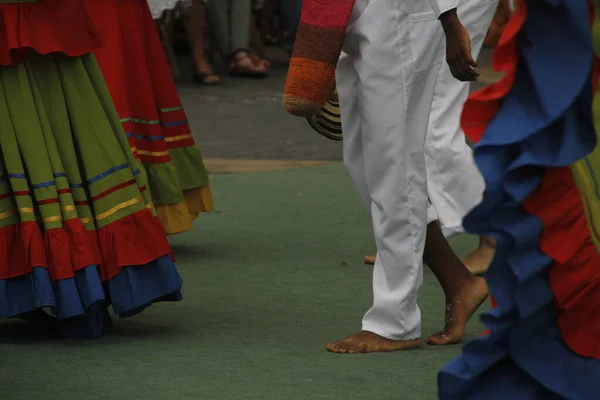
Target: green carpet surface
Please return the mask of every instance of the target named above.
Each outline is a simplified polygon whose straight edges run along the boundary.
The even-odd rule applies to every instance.
[[[326,353],[324,344],[359,330],[361,317],[371,304],[371,268],[362,264],[362,257],[374,250],[370,220],[349,178],[341,164],[264,173],[216,175],[211,178],[218,211],[199,218],[194,231],[170,238],[184,282],[184,302],[154,305],[139,316],[116,321],[113,329],[100,339],[83,341],[49,338],[17,320],[0,322],[0,387],[6,400],[68,400],[97,399],[307,400],[328,399],[427,400],[436,398],[436,376],[439,369],[459,352],[460,346],[436,347],[426,346],[414,351],[369,355],[339,355]],[[443,324],[443,295],[432,274],[426,269],[420,300],[423,317],[423,336],[433,333]],[[462,256],[475,247],[474,237],[462,236],[452,239],[453,248]],[[468,326],[467,338],[474,338],[484,329],[475,317]]]

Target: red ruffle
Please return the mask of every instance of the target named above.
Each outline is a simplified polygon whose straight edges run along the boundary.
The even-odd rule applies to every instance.
[[[9,279],[29,274],[34,267],[44,267],[48,269],[53,281],[73,278],[76,271],[91,265],[99,265],[99,271],[103,281],[109,280],[118,274],[122,267],[142,265],[172,253],[160,222],[149,210],[143,210],[118,220],[96,231],[85,230],[79,219],[72,219],[64,222],[62,229],[50,229],[43,234],[37,222],[25,222],[0,228],[0,279]]]
[[[99,230],[98,237],[102,257],[101,276],[104,281],[110,279],[118,274],[123,266],[135,266],[147,264],[163,256],[171,254],[171,250],[160,221],[148,209],[121,219]]]
[[[478,142],[481,138],[490,121],[495,117],[501,107],[501,101],[511,89],[514,83],[519,56],[517,50],[517,36],[525,21],[527,12],[524,0],[519,0],[516,11],[512,13],[509,21],[506,26],[494,51],[492,63],[494,70],[505,73],[504,77],[498,82],[477,91],[470,95],[464,107],[461,119],[461,125],[467,137],[474,142]]]
[[[541,185],[523,204],[526,211],[541,218],[545,228],[540,243],[541,250],[555,261],[550,269],[550,282],[555,298],[555,302],[558,312],[557,322],[567,345],[575,352],[584,356],[600,359],[600,304],[598,300],[600,293],[600,256],[591,238],[582,199],[569,167],[548,169]]]
[[[81,222],[77,219],[72,219],[64,222],[62,229],[53,229],[47,230],[44,234],[45,256],[47,260],[47,264],[52,280],[60,280],[74,277],[75,272],[90,265],[100,264],[101,260],[95,231],[86,231]],[[27,229],[39,229],[36,223]],[[27,268],[30,269],[35,266],[42,266],[37,263]],[[32,243],[33,246],[39,246],[36,244]],[[25,263],[24,267],[28,267]]]
[[[91,52],[101,45],[100,39],[95,30],[89,17],[84,8],[83,0],[39,0],[35,3],[11,4],[0,4],[0,65],[8,65],[23,59],[27,48],[33,49],[36,53],[45,54],[56,52],[66,53],[71,56],[80,56]]]

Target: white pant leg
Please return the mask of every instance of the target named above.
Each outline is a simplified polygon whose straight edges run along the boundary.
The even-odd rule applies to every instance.
[[[420,337],[420,313],[417,303],[417,293],[422,281],[422,261],[428,208],[424,145],[433,92],[442,58],[442,28],[426,0],[357,0],[344,45],[344,54],[338,66],[337,79],[344,130],[345,162],[365,202],[369,203],[378,253],[373,275],[374,304],[363,318],[363,329],[394,340],[408,340]]]
[[[462,219],[469,211],[481,201],[484,189],[484,181],[474,162],[471,149],[466,142],[465,135],[460,126],[460,119],[463,107],[469,93],[469,84],[457,80],[453,77],[447,64],[444,62],[441,67],[434,94],[425,149],[429,197],[438,216],[444,233],[447,236],[463,232]],[[488,29],[498,4],[498,0],[461,0],[458,9],[460,19],[470,33],[474,59],[478,56]]]
[[[361,132],[360,131],[360,118],[358,110],[358,98],[357,94],[358,80],[358,75],[353,66],[353,61],[351,57],[342,52],[338,65],[337,71],[344,71],[336,74],[336,85],[339,97],[344,99],[344,103],[340,102],[341,117],[345,119],[342,121],[344,133],[343,150],[343,156],[345,164],[366,207],[370,212],[371,200],[367,186]]]

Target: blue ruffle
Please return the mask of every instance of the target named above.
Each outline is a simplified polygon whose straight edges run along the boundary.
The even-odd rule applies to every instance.
[[[30,274],[7,280],[0,280],[0,319],[8,318],[46,307],[56,307],[56,299],[48,270],[44,268],[34,268]]]
[[[587,4],[586,0],[528,0],[528,17],[519,36],[520,60],[513,88],[505,98],[498,114],[488,127],[482,140],[475,150],[475,159],[486,181],[486,192],[482,203],[465,218],[464,227],[473,234],[492,234],[497,242],[497,253],[485,277],[499,306],[482,316],[482,322],[492,331],[489,335],[475,340],[465,346],[462,354],[443,369],[439,376],[439,398],[446,400],[487,399],[491,400],[594,399],[600,392],[600,361],[579,356],[566,347],[556,323],[556,310],[553,304],[554,297],[548,281],[548,271],[552,262],[538,247],[544,224],[537,218],[525,212],[520,205],[540,184],[547,166],[568,166],[592,151],[597,143],[591,115],[592,93],[591,73],[592,61],[592,45]]]
[[[54,283],[54,288],[56,299],[56,305],[53,307],[59,320],[62,320],[85,314],[89,310],[100,303],[104,303],[106,299],[101,279],[96,266],[90,266],[76,272],[74,279],[59,280]]]
[[[127,317],[139,313],[154,302],[169,301],[182,301],[181,289],[182,281],[169,256],[164,256],[143,267],[133,267],[125,268],[119,274],[107,283],[107,292],[115,312],[121,317]]]
[[[163,301],[178,301],[182,299],[181,291],[182,281],[174,265],[169,256],[164,256],[148,264],[141,266],[124,267],[119,274],[107,282],[102,282],[96,266],[89,266],[77,272],[75,278],[62,280],[52,283],[48,271],[44,268],[34,268],[29,275],[6,280],[0,280],[0,319],[13,317],[49,306],[57,316],[59,330],[64,336],[82,338],[98,337],[111,323],[107,308],[111,304],[114,312],[121,317],[127,317],[139,313],[154,302]]]

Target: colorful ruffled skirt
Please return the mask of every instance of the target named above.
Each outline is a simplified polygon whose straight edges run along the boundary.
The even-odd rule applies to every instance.
[[[181,299],[181,279],[170,256],[171,251],[151,200],[144,170],[131,151],[100,70],[91,52],[99,43],[79,0],[42,0],[20,4],[0,4],[0,67],[0,320],[50,308],[63,335],[76,337],[99,336],[110,323],[109,304],[120,317],[132,316],[156,301],[176,301]]]
[[[499,43],[494,56],[494,66],[507,74],[500,82],[473,95],[465,107],[462,124],[468,136],[479,142],[475,149],[475,159],[486,181],[486,192],[482,203],[465,218],[465,228],[472,233],[493,235],[498,243],[496,255],[485,277],[496,302],[495,307],[481,318],[490,333],[467,344],[460,356],[445,367],[439,375],[439,399],[540,400],[559,399],[580,400],[600,399],[600,152],[597,135],[600,130],[600,99],[597,95],[600,28],[596,18],[600,10],[598,1],[574,0],[521,0]]]
[[[199,214],[213,210],[213,200],[206,171],[200,150],[196,146],[157,32],[156,27],[146,0],[84,0],[104,45],[96,50],[95,54],[111,94],[131,147],[136,157],[140,159],[147,173],[153,202],[167,234],[175,234],[192,229],[192,223]]]

